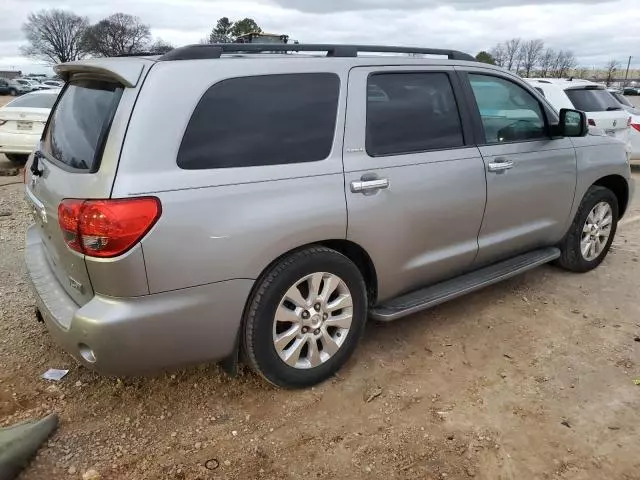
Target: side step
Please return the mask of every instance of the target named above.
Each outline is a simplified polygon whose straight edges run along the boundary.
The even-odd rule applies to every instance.
[[[550,247],[523,254],[443,282],[400,296],[374,308],[370,313],[371,318],[378,321],[387,322],[424,310],[482,288],[502,281],[559,258],[560,250],[554,247]]]

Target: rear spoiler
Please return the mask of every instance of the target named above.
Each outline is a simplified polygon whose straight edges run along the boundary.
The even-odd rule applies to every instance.
[[[137,57],[133,58],[102,58],[83,60],[60,64],[54,67],[54,70],[63,80],[68,81],[73,74],[81,73],[96,74],[110,77],[117,81],[126,87],[135,87],[140,80],[145,67],[149,67],[156,61],[149,59]]]

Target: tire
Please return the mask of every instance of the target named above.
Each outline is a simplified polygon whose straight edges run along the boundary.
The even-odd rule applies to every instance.
[[[9,92],[11,96],[16,96],[18,95],[18,91],[15,89],[10,89],[10,91]]]
[[[617,198],[611,190],[600,186],[591,186],[584,196],[572,224],[560,245],[561,255],[557,263],[562,267],[573,272],[583,273],[592,270],[602,263],[609,250],[617,229],[619,207]],[[606,209],[595,210],[597,206],[606,204],[609,209],[600,223],[609,225],[608,236],[605,241],[602,235],[606,231],[606,226],[596,228],[595,233],[591,238],[597,237],[601,248],[596,256],[597,249],[589,250],[585,256],[582,249],[583,241],[588,233],[584,231],[597,220],[598,214]],[[595,216],[590,218],[593,211]],[[606,221],[609,215],[611,220]],[[589,217],[589,223],[586,222]]]
[[[5,155],[10,162],[17,166],[23,166],[27,163],[29,156],[30,155],[24,154],[11,154],[7,153]]]
[[[290,388],[302,388],[312,386],[329,378],[345,364],[354,351],[363,333],[367,315],[367,300],[365,283],[359,269],[348,258],[333,250],[319,246],[313,246],[290,254],[273,265],[259,280],[246,309],[244,322],[243,349],[250,366],[269,382],[279,387]],[[297,305],[310,301],[302,309],[289,299],[297,297]],[[344,318],[348,318],[350,313],[352,318],[347,330]],[[275,348],[277,338],[281,338],[280,349]],[[319,295],[310,295],[311,290],[319,291]],[[319,298],[324,303],[316,302],[314,297]],[[289,364],[285,362],[285,356],[289,356]],[[321,297],[331,292],[325,300]],[[349,306],[348,293],[352,298]]]

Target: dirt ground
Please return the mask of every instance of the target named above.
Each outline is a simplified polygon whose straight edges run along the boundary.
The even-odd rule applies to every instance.
[[[307,391],[282,391],[271,388],[248,370],[231,379],[214,365],[192,367],[141,378],[105,378],[79,366],[51,341],[44,326],[35,320],[33,300],[22,263],[24,232],[29,220],[21,185],[0,186],[0,427],[55,412],[61,417],[61,427],[41,450],[21,479],[79,479],[91,468],[103,479],[288,479],[306,478],[391,479],[581,480],[594,479],[625,480],[640,479],[640,387],[633,383],[640,375],[640,195],[636,197],[620,229],[612,251],[600,269],[580,276],[546,266],[424,313],[387,325],[369,324],[362,343],[350,363],[334,379]],[[49,382],[40,377],[49,368],[69,368],[69,374],[59,382]],[[20,180],[16,177],[0,177],[0,184]]]

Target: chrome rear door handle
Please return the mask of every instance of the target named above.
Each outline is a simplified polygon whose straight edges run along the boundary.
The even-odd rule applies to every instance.
[[[388,179],[373,179],[371,180],[351,181],[350,186],[351,192],[356,193],[366,193],[389,188],[390,183]]]
[[[488,164],[488,171],[491,172],[502,172],[506,170],[510,169],[514,167],[514,162],[509,160],[500,160],[498,161],[492,162]]]

